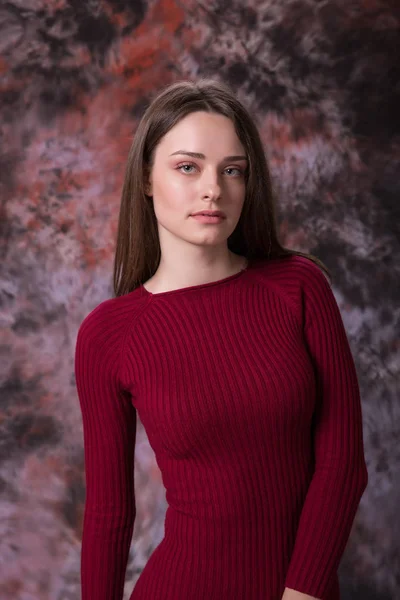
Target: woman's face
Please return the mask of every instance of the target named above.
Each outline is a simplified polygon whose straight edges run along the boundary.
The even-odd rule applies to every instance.
[[[158,223],[161,247],[173,236],[191,243],[203,245],[224,243],[235,229],[241,213],[245,197],[245,171],[247,164],[246,153],[235,131],[233,122],[223,115],[199,111],[187,115],[164,135],[155,150],[153,165],[145,188],[146,194],[153,196],[154,209]],[[227,217],[216,224],[203,223],[193,218],[191,214],[202,210],[222,210]],[[195,157],[187,153],[196,153]]]

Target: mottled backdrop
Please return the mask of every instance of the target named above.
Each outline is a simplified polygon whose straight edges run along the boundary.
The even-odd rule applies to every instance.
[[[74,382],[73,361],[77,329],[90,310],[112,294],[111,273],[121,187],[127,154],[137,122],[153,93],[166,83],[207,74],[230,83],[257,119],[270,162],[279,201],[279,220],[283,244],[318,255],[333,272],[334,290],[351,343],[361,386],[369,486],[363,496],[340,570],[343,599],[400,599],[400,491],[399,320],[400,10],[399,0],[272,0],[266,1],[210,0],[11,0],[0,2],[1,260],[1,340],[0,485],[0,598],[24,600],[75,600],[80,597],[80,550],[85,492],[82,421]],[[166,499],[153,454],[139,420],[136,455],[137,517],[126,579],[126,598],[163,532]]]

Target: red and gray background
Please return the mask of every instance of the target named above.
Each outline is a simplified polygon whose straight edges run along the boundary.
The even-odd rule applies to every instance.
[[[4,0],[0,2],[0,111],[1,285],[0,526],[0,598],[15,600],[76,600],[80,595],[80,549],[85,492],[82,421],[74,381],[73,360],[77,329],[90,310],[112,294],[111,275],[121,188],[127,155],[136,126],[151,96],[163,86],[186,77],[209,76],[228,82],[255,117],[264,142],[278,197],[280,234],[284,245],[318,255],[333,272],[333,288],[348,334],[360,381],[369,485],[361,501],[340,569],[342,600],[392,600],[400,598],[400,407],[399,403],[400,139],[400,6],[398,0],[270,0],[266,1],[212,0]],[[135,464],[137,516],[126,577],[126,598],[162,534],[166,504],[160,473],[139,420]]]

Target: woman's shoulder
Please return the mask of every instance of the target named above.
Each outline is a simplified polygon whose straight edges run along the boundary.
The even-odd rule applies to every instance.
[[[292,254],[290,255],[276,257],[269,259],[262,259],[255,262],[254,266],[255,272],[265,276],[269,281],[274,280],[283,284],[298,283],[301,285],[309,285],[318,284],[322,279],[328,282],[329,280],[322,268],[315,262],[309,258],[301,255]]]
[[[93,308],[90,311],[83,319],[80,324],[78,331],[78,337],[83,335],[95,338],[106,338],[110,335],[114,336],[119,333],[123,333],[128,328],[135,317],[140,312],[141,304],[139,290],[135,291],[125,295],[106,299],[102,301]]]
[[[282,257],[258,260],[254,264],[252,282],[262,286],[269,293],[274,293],[301,319],[305,304],[315,299],[320,301],[331,297],[332,291],[327,275],[319,265],[307,257],[293,254]]]

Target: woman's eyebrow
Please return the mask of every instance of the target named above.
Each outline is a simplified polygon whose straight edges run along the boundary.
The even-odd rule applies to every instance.
[[[204,154],[200,153],[192,152],[184,150],[179,150],[169,155],[171,156],[179,154],[191,156],[191,157],[200,159],[204,159],[206,158]],[[230,155],[232,156],[227,156],[223,159],[224,161],[241,160],[248,160],[246,156],[244,155]]]

